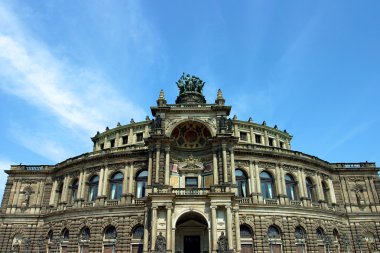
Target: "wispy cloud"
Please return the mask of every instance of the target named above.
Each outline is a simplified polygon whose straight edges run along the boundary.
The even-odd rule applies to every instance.
[[[141,119],[146,115],[145,111],[138,106],[120,97],[118,92],[102,73],[95,69],[80,68],[63,57],[55,55],[50,51],[49,47],[30,34],[28,30],[20,21],[15,13],[4,4],[0,4],[0,78],[0,90],[18,97],[35,106],[56,116],[60,123],[64,126],[71,129],[79,129],[87,134],[103,129],[107,124],[114,123],[126,117],[126,116]],[[54,152],[49,152],[49,141],[45,140],[46,148],[42,152],[48,152],[53,160],[61,159],[61,152],[65,155],[65,150],[58,150]],[[23,145],[28,146],[32,143],[25,143],[22,138],[17,138]],[[13,133],[17,136],[21,133]]]

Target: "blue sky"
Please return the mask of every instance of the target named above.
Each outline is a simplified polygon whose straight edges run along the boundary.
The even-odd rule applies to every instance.
[[[175,83],[184,72],[196,75],[206,82],[204,93],[208,102],[213,102],[220,87],[228,104],[233,106],[232,113],[242,120],[252,117],[255,122],[265,121],[271,126],[276,124],[293,135],[293,148],[331,162],[380,161],[379,103],[380,85],[380,1],[252,1],[173,1],[32,1],[2,0],[0,4],[0,138],[0,193],[2,197],[6,176],[3,171],[11,164],[54,164],[65,159],[92,150],[90,137],[108,127],[115,127],[118,122],[126,125],[132,117],[138,122],[150,114],[149,106],[154,104],[162,87],[169,103],[174,103],[178,91]]]

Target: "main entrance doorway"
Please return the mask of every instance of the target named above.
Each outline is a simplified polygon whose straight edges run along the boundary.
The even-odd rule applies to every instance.
[[[194,212],[189,212],[184,214],[178,219],[176,223],[175,238],[175,253],[204,253],[209,252],[209,233],[208,224],[205,218],[201,214]]]
[[[189,253],[200,252],[200,236],[184,236],[184,253]]]

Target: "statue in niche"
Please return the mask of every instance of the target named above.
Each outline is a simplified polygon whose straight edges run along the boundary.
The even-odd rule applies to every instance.
[[[226,117],[222,116],[221,118],[220,116],[219,123],[219,127],[220,131],[223,130],[227,129],[226,128]]]
[[[156,239],[155,250],[156,253],[166,252],[166,239],[162,234],[162,232],[160,232]]]
[[[363,193],[359,190],[355,191],[355,193],[358,205],[362,205],[364,204],[364,200],[362,194]]]
[[[233,121],[230,119],[228,119],[227,124],[227,131],[232,132],[233,125]]]
[[[218,247],[218,251],[216,252],[221,253],[227,253],[228,251],[228,243],[227,236],[224,235],[224,233],[223,231],[218,239],[218,243],[217,241]]]

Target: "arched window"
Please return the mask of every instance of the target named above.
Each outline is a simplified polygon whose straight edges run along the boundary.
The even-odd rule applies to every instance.
[[[253,253],[254,251],[253,244],[254,246],[253,239],[253,235],[252,231],[249,226],[242,224],[244,225],[240,225],[240,229],[241,245],[241,252],[248,253]]]
[[[298,198],[296,188],[297,184],[293,177],[291,175],[287,174],[286,173],[285,178],[286,190],[287,196],[289,199],[290,200],[297,200]]]
[[[148,171],[147,170],[143,170],[139,172],[136,177],[136,198],[141,198],[145,197],[146,191],[145,193],[147,180],[148,175]]]
[[[307,195],[309,199],[313,202],[317,201],[315,199],[315,197],[314,186],[310,178],[306,178],[306,183]]]
[[[274,197],[275,192],[274,187],[274,182],[272,177],[268,172],[264,171],[260,173],[261,187],[262,195],[264,199],[273,199]]]
[[[247,177],[244,171],[240,170],[241,169],[236,169],[235,172],[237,188],[237,196],[242,197],[247,197],[248,195],[248,184]]]
[[[97,175],[93,175],[95,176],[92,176],[89,182],[88,200],[89,201],[95,201],[97,197],[98,193],[99,177]]]
[[[296,247],[296,253],[305,253],[306,251],[306,233],[303,227],[299,226],[298,225],[295,229]]]
[[[240,234],[241,238],[252,238],[252,234],[251,230],[248,226],[244,225],[240,225]]]
[[[272,225],[270,226],[269,226],[267,234],[270,248],[270,252],[277,253],[281,253],[282,251],[281,245],[282,247],[281,238],[281,233],[278,227]]]
[[[90,230],[88,227],[84,227],[81,231],[80,235],[80,239],[83,240],[89,240],[91,235]]]
[[[74,203],[77,198],[78,188],[79,184],[79,180],[77,179],[76,178],[72,184],[71,189],[72,187],[71,192],[71,202]]]
[[[138,226],[134,228],[132,238],[135,239],[143,239],[144,233],[144,227],[142,226]]]
[[[110,182],[110,190],[111,188],[110,195],[110,199],[116,200],[121,198],[123,182],[123,178],[124,178],[123,174],[121,172],[117,172],[111,177]]]
[[[316,234],[318,239],[321,240],[323,240],[325,236],[324,230],[320,227],[319,226],[316,230]]]
[[[63,241],[69,241],[69,230],[68,229],[64,229],[62,232],[62,237]]]
[[[330,204],[329,192],[329,188],[327,186],[326,182],[323,181],[322,184],[322,188],[325,202],[328,204]]]
[[[116,239],[117,237],[117,232],[115,227],[113,226],[109,226],[105,229],[104,234],[104,238],[107,239]]]

